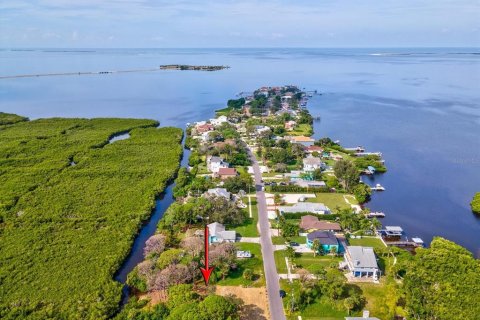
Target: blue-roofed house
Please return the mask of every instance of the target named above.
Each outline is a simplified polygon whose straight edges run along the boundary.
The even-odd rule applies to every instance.
[[[306,243],[307,247],[311,249],[314,241],[318,240],[322,248],[323,252],[327,253],[331,252],[332,248],[335,248],[335,252],[341,253],[343,250],[338,240],[333,232],[327,231],[315,231],[310,233],[306,237]]]

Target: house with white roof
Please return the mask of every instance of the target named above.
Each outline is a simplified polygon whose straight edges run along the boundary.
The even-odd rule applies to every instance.
[[[297,213],[308,212],[318,214],[330,214],[331,212],[329,208],[322,203],[302,202],[298,202],[300,203],[297,203],[292,206],[282,206],[278,207],[278,209],[281,214],[288,213]]]
[[[229,122],[227,117],[223,115],[221,116],[217,117],[219,118],[210,119],[210,123],[214,126],[219,126],[223,124],[223,123],[227,123]]]
[[[352,276],[358,278],[370,278],[373,280],[378,280],[381,272],[378,265],[373,247],[351,246],[347,246],[344,257],[349,270],[350,270]]]
[[[320,158],[311,156],[309,156],[303,159],[303,170],[306,172],[311,172],[321,168],[322,166],[322,162]]]
[[[207,159],[207,169],[212,172],[214,173],[218,173],[221,167],[222,168],[227,168],[229,167],[229,163],[224,161],[221,157],[213,156],[208,156]]]
[[[206,192],[207,195],[212,196],[218,197],[222,197],[228,200],[232,199],[231,198],[231,193],[229,192],[224,188],[211,188],[213,189],[208,189]]]
[[[207,226],[209,230],[209,244],[214,243],[231,242],[235,242],[236,240],[236,233],[234,230],[230,231],[226,230],[224,225],[217,222],[215,222],[208,225]]]

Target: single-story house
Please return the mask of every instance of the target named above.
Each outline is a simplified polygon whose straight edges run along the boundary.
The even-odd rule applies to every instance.
[[[229,167],[229,163],[224,161],[222,158],[215,156],[208,156],[207,159],[207,169],[212,172],[217,174],[221,167],[222,168],[227,168]]]
[[[317,181],[299,180],[295,180],[295,185],[306,188],[315,188],[326,187],[326,183],[323,181]]]
[[[257,126],[256,124],[255,129],[257,135],[261,135],[261,134],[270,132],[271,130],[268,126],[258,125]]]
[[[284,137],[288,140],[293,143],[296,143],[301,144],[306,147],[311,146],[314,144],[315,140],[312,138],[304,136],[287,136],[289,137]]]
[[[225,180],[225,179],[237,176],[238,174],[235,168],[220,168],[217,173],[217,175],[220,179]]]
[[[297,203],[292,206],[280,206],[278,209],[281,214],[288,213],[292,213],[309,212],[317,214],[330,214],[330,209],[327,207],[322,203],[302,202],[298,202],[300,203]]]
[[[212,243],[231,242],[235,242],[236,238],[236,232],[234,231],[228,231],[226,230],[224,225],[217,222],[215,222],[208,225],[207,226],[209,230],[209,238],[208,240],[210,244]]]
[[[321,246],[322,252],[329,253],[332,249],[339,254],[342,250],[337,238],[333,232],[327,231],[315,231],[310,233],[306,237],[306,243],[307,247],[311,249],[313,244],[315,240],[318,240]]]
[[[319,146],[311,145],[313,146],[309,146],[305,148],[305,152],[310,153],[316,152],[321,153],[323,152],[323,148]]]
[[[311,172],[321,168],[322,162],[320,158],[311,156],[309,156],[303,159],[303,167],[304,171],[309,172]]]
[[[308,232],[319,231],[330,231],[334,232],[341,231],[341,226],[337,223],[334,222],[320,221],[317,216],[307,215],[301,217],[300,228]]]
[[[231,198],[231,193],[229,192],[224,188],[213,188],[207,190],[206,194],[211,196],[222,197],[228,200],[232,199]]]
[[[285,123],[285,129],[289,131],[294,130],[294,129],[296,125],[296,121],[290,120]]]
[[[210,123],[214,126],[219,126],[223,124],[224,123],[228,123],[228,119],[227,117],[222,115],[222,116],[217,117],[219,118],[210,119]]]
[[[372,247],[352,246],[347,246],[344,257],[348,267],[350,271],[354,277],[362,277],[371,278],[376,281],[380,275],[380,270],[378,266],[374,250]]]
[[[209,131],[213,131],[214,130],[214,126],[212,124],[206,123],[205,124],[199,125],[196,126],[195,129],[197,133],[198,134],[202,134]]]

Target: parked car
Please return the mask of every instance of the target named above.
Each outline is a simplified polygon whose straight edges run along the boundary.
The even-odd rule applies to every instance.
[[[285,296],[287,295],[286,292],[284,290],[280,290],[279,293],[281,298],[287,297]]]
[[[299,246],[299,243],[295,242],[290,242],[290,246],[294,247]]]

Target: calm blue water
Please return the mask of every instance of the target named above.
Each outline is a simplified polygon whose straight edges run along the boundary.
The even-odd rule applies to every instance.
[[[480,256],[480,220],[471,213],[468,205],[474,192],[480,191],[480,49],[423,48],[419,49],[176,49],[42,50],[22,51],[0,50],[0,76],[39,73],[102,71],[158,67],[162,63],[230,65],[231,69],[216,72],[172,71],[120,74],[8,79],[0,80],[0,110],[25,115],[32,118],[60,116],[69,117],[141,117],[157,119],[164,125],[183,126],[187,123],[213,116],[213,110],[223,107],[226,101],[242,91],[250,91],[262,85],[296,84],[307,89],[317,89],[325,94],[313,98],[309,104],[312,114],[321,116],[323,120],[315,126],[316,137],[327,136],[341,140],[345,146],[364,145],[369,151],[383,151],[389,171],[368,183],[381,183],[388,190],[374,196],[370,208],[386,212],[385,223],[402,226],[410,237],[419,236],[429,242],[434,235],[440,235],[459,243]]]

